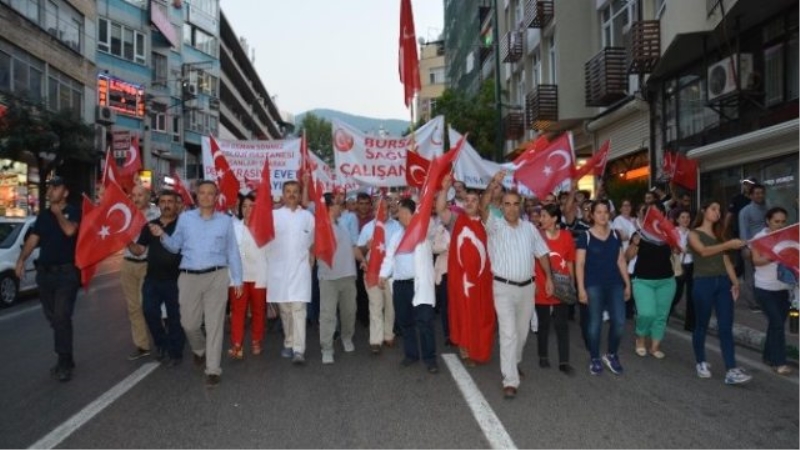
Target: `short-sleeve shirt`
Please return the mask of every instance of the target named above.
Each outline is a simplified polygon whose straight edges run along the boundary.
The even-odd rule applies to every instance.
[[[38,263],[45,266],[69,264],[74,264],[75,258],[75,250],[77,241],[78,233],[70,237],[65,234],[58,223],[57,219],[49,208],[40,212],[32,229],[32,233],[39,236],[39,252]],[[62,210],[66,219],[78,225],[80,223],[81,215],[80,209],[73,205],[67,204]]]
[[[155,280],[173,280],[177,281],[180,273],[179,268],[182,256],[179,254],[173,253],[164,248],[159,238],[154,237],[151,233],[149,227],[145,226],[137,239],[137,244],[147,247],[148,251],[147,256],[147,272],[146,277]],[[171,235],[176,231],[177,219],[165,226],[159,218],[151,221],[149,223],[160,225],[166,234]]]
[[[567,230],[561,230],[557,238],[553,239],[548,239],[543,232],[543,236],[549,248],[549,261],[552,272],[569,275],[569,266],[575,261],[575,244],[572,236]],[[540,265],[536,265],[536,279],[535,302],[538,305],[557,305],[562,302],[555,296],[547,296],[545,289],[545,285],[546,275]]]
[[[743,194],[739,193],[732,199],[728,206],[728,211],[733,215],[733,219],[731,223],[731,230],[734,236],[739,236],[739,225],[738,220],[739,214],[744,207],[750,203],[750,199]]]
[[[599,238],[587,230],[577,240],[577,250],[586,250],[584,269],[584,287],[597,286],[611,286],[624,284],[617,263],[622,244],[617,234],[613,230],[605,240]]]
[[[538,230],[529,222],[520,219],[516,226],[511,226],[505,218],[496,218],[490,214],[486,223],[486,227],[488,238],[488,247],[494,275],[515,282],[522,282],[531,278],[534,273],[534,257],[540,257],[548,255],[549,249]]]
[[[643,236],[640,238],[636,261],[633,274],[637,278],[648,280],[659,280],[672,278],[674,275],[670,257],[673,252],[668,244],[652,242]]]

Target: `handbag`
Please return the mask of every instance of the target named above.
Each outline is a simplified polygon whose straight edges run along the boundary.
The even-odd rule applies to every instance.
[[[577,293],[574,282],[568,274],[553,272],[552,275],[552,279],[554,287],[554,296],[558,298],[563,303],[569,305],[575,304],[577,301]]]
[[[683,273],[682,263],[684,258],[683,257],[684,253],[682,252],[678,254],[672,253],[670,258],[674,275],[674,277],[682,277]]]

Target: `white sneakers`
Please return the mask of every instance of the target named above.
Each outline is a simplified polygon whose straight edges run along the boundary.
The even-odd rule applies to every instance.
[[[323,351],[322,354],[322,364],[333,364],[334,362],[334,356],[332,351]]]
[[[696,364],[696,371],[699,378],[711,378],[712,376],[710,369],[711,368],[710,364],[709,364],[705,362],[701,362]]]
[[[352,340],[348,339],[343,339],[342,342],[343,347],[345,352],[349,353],[355,351],[355,348],[353,343]]]
[[[738,368],[732,368],[727,371],[724,382],[729,385],[743,384],[752,380],[752,376],[745,373],[744,369]],[[696,370],[698,378],[711,378],[712,376],[710,369],[712,367],[706,362],[696,363]]]

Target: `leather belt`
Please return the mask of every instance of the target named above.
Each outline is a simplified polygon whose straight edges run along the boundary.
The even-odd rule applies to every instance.
[[[138,259],[130,257],[124,257],[124,260],[127,261],[135,263],[144,263],[148,261],[145,259]]]
[[[413,283],[414,281],[414,279],[406,279],[402,280],[393,280],[394,283]]]
[[[524,287],[532,283],[535,279],[536,278],[531,278],[521,282],[518,282],[510,280],[497,276],[493,276],[493,279],[498,282],[516,286],[520,287]]]
[[[44,273],[68,273],[77,270],[74,264],[70,263],[65,264],[50,265],[40,264],[35,264],[37,271]]]
[[[208,268],[196,270],[188,269],[180,269],[180,273],[184,273],[197,275],[211,273],[226,268],[226,266],[214,266]]]

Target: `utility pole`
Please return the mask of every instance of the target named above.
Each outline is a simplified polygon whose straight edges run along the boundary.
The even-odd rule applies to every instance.
[[[499,33],[499,15],[498,0],[493,0],[493,35],[494,59],[495,71],[494,69],[496,116],[496,140],[495,161],[502,162],[504,158],[503,140],[503,129],[502,110],[501,91],[500,56],[499,52],[500,48]]]

